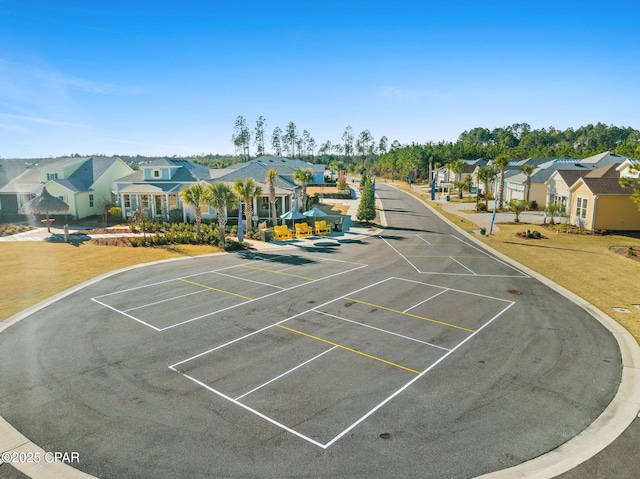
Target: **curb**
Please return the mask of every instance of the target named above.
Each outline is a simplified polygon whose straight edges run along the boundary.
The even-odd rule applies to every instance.
[[[424,200],[396,187],[400,191],[410,195],[421,202],[431,211],[477,245],[490,252],[499,258],[517,267],[531,276],[564,296],[585,310],[603,325],[616,339],[621,353],[622,365],[621,383],[614,398],[597,419],[583,431],[558,447],[538,457],[509,468],[479,476],[475,479],[543,479],[552,478],[570,470],[599,453],[619,437],[636,418],[640,410],[640,345],[629,332],[612,318],[590,303],[558,284],[503,254],[473,236],[449,220]]]

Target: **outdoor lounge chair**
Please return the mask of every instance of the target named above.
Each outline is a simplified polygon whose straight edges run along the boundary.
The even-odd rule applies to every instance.
[[[301,223],[295,224],[296,238],[304,238],[309,237],[313,235],[313,233],[311,229],[306,222]]]
[[[274,239],[277,240],[288,240],[292,239],[293,236],[287,225],[275,225],[274,228]]]
[[[317,220],[315,223],[315,234],[318,235],[322,235],[331,234],[331,226],[327,224],[326,220]]]

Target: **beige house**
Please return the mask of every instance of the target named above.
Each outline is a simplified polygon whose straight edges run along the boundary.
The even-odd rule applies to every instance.
[[[591,230],[613,230],[640,231],[640,210],[630,197],[633,192],[632,188],[622,188],[619,182],[621,166],[622,171],[626,171],[624,166],[620,165],[613,165],[608,167],[600,168],[577,180],[570,188],[571,201],[570,218],[570,223]]]

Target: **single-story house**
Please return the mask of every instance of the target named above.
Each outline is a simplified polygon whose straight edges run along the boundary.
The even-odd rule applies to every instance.
[[[640,210],[630,197],[633,192],[633,188],[624,188],[619,184],[620,173],[619,169],[621,164],[614,167],[603,167],[606,172],[603,176],[587,175],[577,180],[570,188],[571,198],[570,223],[591,230],[640,230]]]
[[[324,165],[315,165],[297,160],[277,157],[261,157],[250,161],[236,164],[220,169],[211,169],[182,158],[160,158],[141,164],[139,170],[116,182],[116,194],[125,219],[129,217],[136,208],[142,208],[147,210],[149,217],[159,219],[168,219],[171,210],[179,210],[185,222],[195,217],[193,207],[183,205],[179,193],[183,189],[200,181],[204,185],[220,182],[233,186],[236,180],[252,178],[263,190],[262,197],[254,199],[253,210],[260,220],[270,221],[271,215],[271,204],[269,200],[269,191],[266,180],[268,170],[272,168],[278,172],[276,183],[276,207],[278,216],[293,208],[298,209],[302,208],[301,197],[302,187],[293,181],[293,173],[300,168],[310,168],[314,174],[314,183],[324,183]],[[201,209],[203,219],[214,219],[217,213],[206,205]],[[237,211],[230,210],[229,216],[237,215]]]
[[[209,168],[189,161],[182,158],[155,158],[139,165],[139,169],[131,174],[118,180],[115,185],[117,201],[122,210],[123,218],[131,217],[134,211],[139,208],[147,211],[149,218],[162,219],[168,219],[172,210],[179,211],[185,222],[190,213],[190,218],[194,217],[193,212],[183,206],[179,194],[181,190],[196,183],[201,182],[206,185],[212,180]],[[208,218],[213,216],[206,208],[203,212],[203,218]]]
[[[580,165],[580,159],[574,158],[554,158],[540,164],[538,161],[519,164],[517,172],[505,180],[504,195],[505,204],[513,199],[524,200],[527,180],[527,175],[521,171],[523,164],[531,164],[536,166],[530,177],[531,185],[529,195],[529,201],[535,201],[541,206],[546,205],[548,196],[547,187],[545,183],[554,172],[561,168],[567,170],[582,170],[589,171],[588,167]],[[534,160],[542,160],[538,158]]]
[[[41,193],[42,189],[46,187],[49,193],[65,202],[70,207],[66,214],[76,219],[80,219],[102,213],[102,202],[107,201],[112,201],[112,196],[114,181],[133,172],[131,168],[121,159],[116,157],[71,157],[56,159],[42,159],[10,181],[0,189],[0,200],[2,204],[3,215],[19,215],[24,204]]]
[[[545,183],[548,195],[547,202],[555,202],[564,206],[564,213],[569,215],[571,206],[571,187],[575,184],[577,180],[584,177],[595,178],[602,178],[607,177],[612,178],[619,178],[619,173],[615,171],[619,165],[614,163],[609,165],[594,169],[589,169],[585,168],[570,170],[559,169],[554,172]]]

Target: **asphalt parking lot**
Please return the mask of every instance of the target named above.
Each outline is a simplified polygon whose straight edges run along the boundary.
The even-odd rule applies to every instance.
[[[0,415],[45,451],[78,451],[81,460],[72,467],[98,477],[434,477],[469,478],[511,467],[553,451],[587,428],[612,403],[622,376],[622,360],[615,337],[586,311],[525,272],[473,244],[417,202],[381,185],[378,189],[389,226],[378,235],[330,246],[305,242],[267,251],[218,255],[151,265],[113,274],[35,312],[0,334]]]

